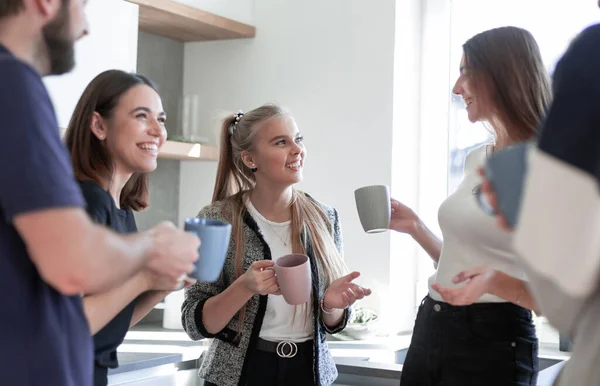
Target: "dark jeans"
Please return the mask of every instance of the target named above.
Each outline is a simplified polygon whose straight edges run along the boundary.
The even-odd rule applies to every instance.
[[[246,386],[314,386],[314,380],[312,343],[308,343],[308,349],[299,350],[296,356],[292,358],[281,358],[275,353],[255,350],[247,355],[251,355],[246,377]],[[204,386],[218,386],[218,385],[205,381]]]
[[[400,386],[533,386],[537,384],[538,362],[538,343],[530,311],[510,303],[487,303],[458,307],[435,301],[427,295],[419,308],[411,343],[401,374]]]

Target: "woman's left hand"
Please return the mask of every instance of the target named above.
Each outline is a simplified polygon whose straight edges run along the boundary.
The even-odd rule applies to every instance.
[[[354,280],[360,276],[360,273],[355,271],[332,282],[327,289],[324,295],[323,302],[323,306],[328,309],[344,309],[350,306],[359,300],[371,294],[371,290],[367,288],[358,285],[352,282]]]
[[[482,296],[490,291],[490,287],[496,271],[486,266],[481,266],[466,270],[461,272],[453,278],[453,283],[457,284],[467,281],[465,285],[459,288],[448,288],[442,287],[437,283],[432,285],[432,288],[439,293],[444,301],[452,305],[459,306],[464,306],[472,304]]]

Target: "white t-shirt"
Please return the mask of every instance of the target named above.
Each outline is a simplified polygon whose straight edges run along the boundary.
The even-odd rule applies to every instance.
[[[286,303],[283,296],[273,295],[268,295],[267,307],[259,337],[265,340],[277,342],[282,341],[304,342],[313,339],[313,324],[312,319],[308,313],[310,310],[310,306],[293,306]],[[265,218],[258,212],[249,199],[246,199],[246,207],[258,225],[266,242],[270,249],[273,261],[275,261],[280,257],[292,253],[291,236],[291,226],[290,221],[282,223],[278,223],[270,221]]]
[[[443,301],[442,297],[430,287],[434,282],[449,288],[464,286],[464,282],[454,285],[451,279],[461,271],[479,266],[486,266],[496,269],[521,280],[525,280],[525,274],[517,263],[517,257],[513,248],[512,235],[497,227],[495,218],[485,213],[479,206],[474,192],[483,181],[478,173],[479,167],[483,165],[487,158],[487,144],[475,149],[468,154],[465,161],[464,176],[462,181],[455,192],[446,199],[439,208],[438,217],[440,226],[443,236],[443,244],[436,273],[429,278],[429,293],[432,298],[439,301]],[[506,300],[486,293],[476,302],[506,302]]]

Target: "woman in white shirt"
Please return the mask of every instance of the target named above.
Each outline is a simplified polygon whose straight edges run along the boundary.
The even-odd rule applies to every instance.
[[[351,282],[360,275],[355,271],[343,277],[342,243],[340,221],[336,210],[295,189],[295,185],[301,181],[306,152],[302,136],[292,116],[276,105],[265,105],[245,113],[239,112],[225,119],[222,127],[219,164],[212,204],[202,209],[199,216],[227,221],[232,224],[231,241],[222,275],[213,283],[197,283],[188,288],[182,310],[183,327],[192,339],[214,338],[200,368],[200,375],[209,386],[290,386],[331,385],[337,377],[337,369],[326,344],[326,333],[337,333],[345,327],[349,316],[349,307],[357,300],[369,295],[371,291]],[[270,268],[278,258],[289,253],[303,253],[309,257],[312,271],[312,297],[308,304],[294,307],[288,304],[279,294],[277,279]]]
[[[551,92],[548,79],[536,41],[528,31],[513,27],[503,27],[482,32],[464,43],[459,77],[452,92],[463,97],[470,122],[485,121],[493,130],[496,142],[475,148],[466,157],[463,180],[455,192],[442,203],[438,213],[443,242],[434,235],[411,209],[393,199],[390,229],[409,234],[430,254],[437,271],[429,280],[429,292],[419,308],[411,343],[403,368],[401,386],[432,385],[535,385],[538,371],[538,344],[531,312],[536,306],[526,285],[525,275],[517,263],[510,235],[495,227],[494,219],[479,208],[475,196],[482,182],[477,170],[492,152],[514,143],[533,138],[549,104]]]

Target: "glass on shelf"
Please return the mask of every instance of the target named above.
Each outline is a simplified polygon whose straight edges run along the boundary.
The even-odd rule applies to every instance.
[[[181,136],[174,136],[168,139],[184,142],[197,143],[205,143],[209,140],[199,133],[199,94],[190,94],[182,96],[180,105],[181,117]]]

